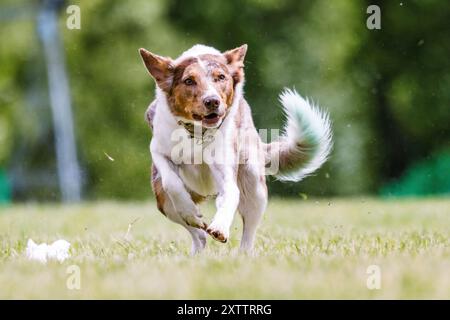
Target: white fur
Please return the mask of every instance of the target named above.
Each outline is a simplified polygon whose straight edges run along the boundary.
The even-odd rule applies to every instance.
[[[205,197],[217,195],[217,189],[209,166],[205,164],[195,165],[197,164],[182,164],[179,171],[180,175],[186,186],[191,190]]]
[[[300,170],[287,174],[280,174],[275,176],[282,181],[299,181],[303,178],[311,174],[316,170],[327,160],[332,148],[332,141],[331,124],[328,114],[322,111],[314,105],[308,100],[303,98],[294,90],[285,89],[280,95],[280,101],[282,104],[287,120],[284,130],[284,138],[291,146],[291,148],[296,148],[297,144],[299,143],[305,146],[305,150],[298,150],[303,153],[309,158],[306,164],[302,166]]]
[[[212,47],[200,44],[197,44],[182,53],[175,61],[175,63],[178,63],[190,57],[196,57],[203,54],[209,54],[218,55],[222,54],[216,49]]]

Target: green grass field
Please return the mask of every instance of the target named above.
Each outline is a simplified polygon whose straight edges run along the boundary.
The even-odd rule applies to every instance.
[[[272,199],[258,235],[254,256],[239,255],[237,251],[241,229],[240,219],[236,219],[230,242],[225,245],[209,239],[207,251],[195,257],[189,256],[190,238],[185,230],[169,221],[157,212],[154,203],[139,204],[125,203],[89,203],[71,206],[51,205],[19,205],[0,209],[0,298],[63,298],[136,298],[141,299],[168,298],[190,299],[245,298],[294,299],[313,298],[373,299],[450,298],[450,200],[441,199],[390,201],[379,201],[371,199],[332,200],[282,200]],[[40,242],[50,242],[62,237],[72,243],[71,258],[63,263],[51,262],[45,265],[27,260],[24,252],[28,237]],[[370,265],[378,265],[381,271],[381,289],[369,291],[366,282],[369,275],[365,273]],[[66,284],[68,278],[67,269],[71,265],[79,266],[81,274],[81,289],[69,290]],[[205,211],[209,221],[213,212],[212,206],[205,206]],[[128,233],[128,225],[134,222]]]

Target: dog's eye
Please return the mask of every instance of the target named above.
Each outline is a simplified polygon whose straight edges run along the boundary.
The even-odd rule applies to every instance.
[[[218,79],[222,81],[226,79],[224,78],[226,78],[224,74],[220,74],[218,77]]]
[[[195,81],[193,80],[194,79],[188,78],[184,80],[184,84],[188,86],[194,85],[195,83]]]

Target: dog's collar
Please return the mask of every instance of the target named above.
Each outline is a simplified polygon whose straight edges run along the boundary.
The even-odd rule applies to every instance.
[[[197,145],[203,145],[205,146],[209,144],[214,141],[214,136],[216,132],[221,126],[223,123],[225,119],[223,119],[219,126],[218,126],[214,128],[206,128],[202,126],[197,125],[193,124],[195,123],[185,122],[179,119],[178,124],[184,127],[184,128],[188,133],[190,138],[194,140]],[[201,135],[197,135],[199,134],[201,129]]]

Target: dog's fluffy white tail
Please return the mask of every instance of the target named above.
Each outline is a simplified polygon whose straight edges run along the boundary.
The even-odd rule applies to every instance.
[[[279,140],[266,145],[266,155],[271,161],[276,154],[279,160],[279,170],[275,175],[279,180],[286,181],[299,181],[303,178],[311,174],[316,170],[327,160],[332,148],[332,141],[331,124],[328,114],[320,110],[309,101],[301,97],[295,90],[286,89],[281,93],[279,98],[287,119],[283,134]]]

